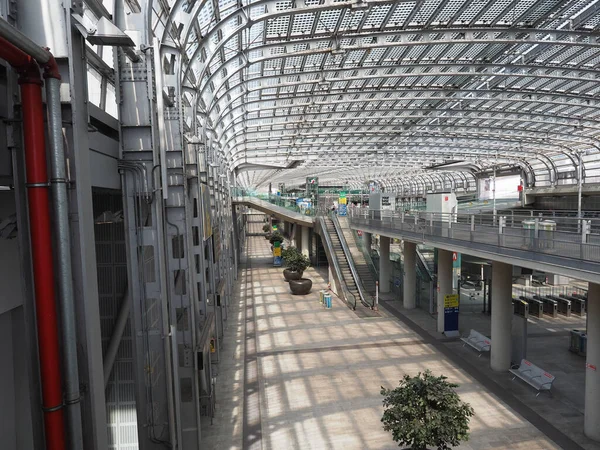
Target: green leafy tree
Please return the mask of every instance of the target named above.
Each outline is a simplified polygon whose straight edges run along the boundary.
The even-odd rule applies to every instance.
[[[284,242],[284,237],[278,231],[274,231],[276,232],[272,233],[269,239],[270,243],[274,245],[275,242]]]
[[[397,388],[391,390],[381,387],[381,393],[384,397],[383,404],[385,409],[382,420],[384,430],[391,432],[394,440],[400,446],[408,446],[415,450],[425,450],[428,446],[441,450],[447,450],[458,445],[462,441],[468,440],[469,422],[474,412],[470,405],[461,401],[454,389],[459,386],[449,382],[445,376],[436,377],[428,370],[413,377],[405,375]]]
[[[295,247],[290,247],[283,250],[282,255],[283,261],[286,268],[292,271],[302,272],[307,269],[310,265],[310,260]]]
[[[263,232],[268,233],[271,231],[271,226],[268,224],[264,224],[262,228]]]

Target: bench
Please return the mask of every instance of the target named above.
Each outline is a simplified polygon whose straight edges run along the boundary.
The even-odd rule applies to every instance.
[[[550,391],[555,377],[532,363],[526,359],[522,359],[520,365],[513,365],[509,371],[513,376],[512,381],[517,377],[534,387],[537,391],[536,398],[543,390]]]
[[[538,318],[542,318],[543,316],[543,303],[541,300],[537,300],[530,297],[524,296],[520,296],[519,299],[522,300],[526,301],[529,305],[529,314]]]
[[[483,352],[490,351],[491,347],[491,339],[476,331],[471,328],[469,335],[461,337],[461,341],[464,342],[463,346],[468,345],[480,352],[479,357]]]
[[[547,297],[557,302],[558,312],[559,313],[566,316],[566,317],[570,317],[571,316],[572,306],[572,302],[568,299],[553,295],[548,295]]]
[[[540,300],[543,302],[543,312],[551,317],[556,318],[558,314],[558,306],[556,301],[546,297],[545,296],[533,295],[533,299]]]
[[[586,301],[576,297],[564,294],[560,294],[560,297],[570,300],[572,303],[572,313],[575,314],[579,316],[583,316],[586,312]]]

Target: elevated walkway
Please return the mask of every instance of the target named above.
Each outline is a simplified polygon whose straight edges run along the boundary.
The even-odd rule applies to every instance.
[[[244,205],[265,213],[272,215],[281,220],[300,225],[310,227],[314,227],[314,218],[286,208],[255,197],[246,196],[242,197],[232,197],[232,204]]]
[[[384,216],[376,215],[376,211],[354,210],[349,219],[351,228],[435,247],[446,250],[464,253],[478,257],[567,276],[590,282],[600,283],[600,237],[598,231],[600,223],[596,223],[597,219],[587,222],[593,233],[583,233],[587,225],[573,218],[559,218],[556,231],[540,231],[537,224],[535,229],[524,229],[523,218],[508,220],[502,226],[500,216],[495,219],[489,215],[461,214],[447,215],[423,212],[409,214],[389,212]]]

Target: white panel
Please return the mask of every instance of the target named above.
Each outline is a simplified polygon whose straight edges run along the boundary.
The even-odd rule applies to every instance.
[[[18,5],[18,26],[20,30],[36,43],[42,46],[50,48],[55,58],[68,57],[68,50],[66,42],[65,23],[63,2],[59,0],[19,0]]]

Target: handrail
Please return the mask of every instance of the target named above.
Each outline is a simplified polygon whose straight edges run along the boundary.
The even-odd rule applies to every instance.
[[[367,296],[361,280],[355,267],[354,262],[346,241],[338,219],[336,214],[330,213],[329,215],[334,225],[335,231],[338,235],[341,245],[350,269],[352,275],[356,284],[360,297],[362,303],[366,306],[371,307],[375,306],[373,298],[370,303],[367,300]]]
[[[418,263],[419,261],[420,263],[424,269],[425,273],[426,273],[430,280],[433,280],[434,278],[424,257],[417,247],[416,251]]]
[[[343,276],[334,252],[333,247],[323,216],[318,216],[316,221],[320,230],[320,235],[322,236],[324,244],[324,249],[327,256],[333,267],[335,274],[334,280],[338,292],[342,293],[343,298],[352,309],[356,309],[356,299],[352,293],[351,294],[343,281]]]
[[[377,280],[379,276],[378,271],[373,261],[372,257],[370,253],[370,249],[366,249],[365,245],[361,242],[360,244],[357,242],[357,246],[361,251],[370,270],[375,280]],[[356,231],[357,230],[352,230],[355,241],[357,241]]]

